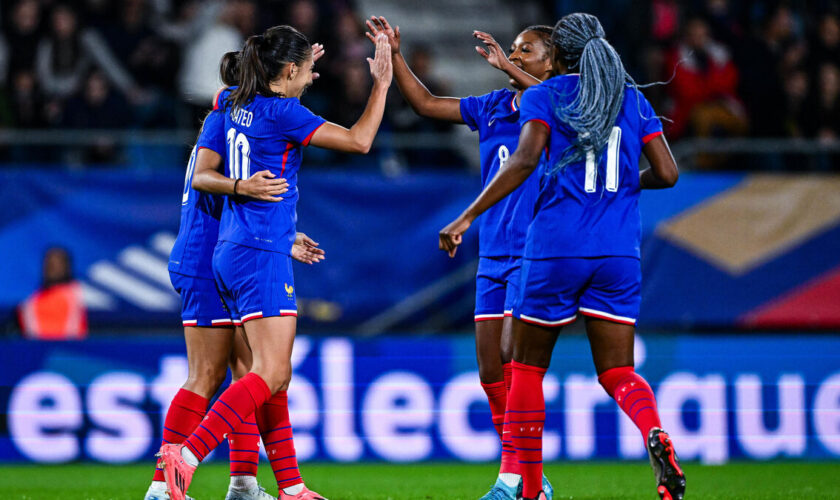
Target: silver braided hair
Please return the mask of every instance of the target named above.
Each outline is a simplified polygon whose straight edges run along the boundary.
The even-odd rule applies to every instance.
[[[627,73],[619,55],[605,38],[605,33],[598,19],[593,15],[582,13],[573,13],[563,17],[555,25],[551,40],[555,51],[555,56],[565,64],[569,70],[580,74],[576,97],[571,102],[554,106],[559,120],[567,124],[578,134],[573,144],[562,153],[556,166],[547,173],[555,173],[570,164],[584,160],[589,152],[599,159],[606,146],[612,129],[623,104],[625,84],[635,84]]]

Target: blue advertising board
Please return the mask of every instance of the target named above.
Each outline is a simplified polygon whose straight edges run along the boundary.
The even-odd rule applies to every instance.
[[[486,397],[478,382],[471,336],[413,336],[367,339],[299,336],[293,354],[294,373],[288,396],[298,452],[302,460],[353,461],[371,459],[401,462],[441,459],[490,462],[500,455],[499,441],[489,418]],[[840,459],[840,337],[804,335],[794,336],[742,335],[683,335],[638,337],[636,347],[636,365],[655,390],[663,424],[675,439],[681,458],[719,464],[732,459],[764,460],[782,457]],[[0,345],[0,409],[4,415],[0,429],[0,461],[64,462],[78,460],[113,462],[151,461],[159,445],[166,407],[188,373],[183,343],[175,337],[118,337],[52,344],[5,339]],[[544,444],[546,460],[635,459],[646,457],[639,432],[597,383],[585,336],[561,336],[544,387],[548,410]],[[214,458],[226,459],[225,443]]]

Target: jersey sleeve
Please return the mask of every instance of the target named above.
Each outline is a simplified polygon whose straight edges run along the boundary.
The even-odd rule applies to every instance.
[[[480,97],[470,96],[465,98],[460,98],[460,110],[462,118],[466,125],[473,131],[478,130],[478,125],[484,106],[484,100]]]
[[[286,105],[282,111],[282,116],[276,116],[278,125],[283,136],[289,141],[306,146],[308,145],[316,130],[326,122],[325,119],[313,113],[299,102],[296,98],[277,100]]]
[[[196,144],[196,149],[207,148],[223,156],[225,153],[225,143],[224,114],[220,111],[212,111],[205,119]]]
[[[640,129],[640,136],[643,146],[656,137],[663,134],[663,129],[662,124],[649,102],[642,93],[637,91],[639,99]]]
[[[523,93],[520,104],[520,126],[524,126],[527,122],[536,121],[551,129],[551,124],[553,123],[554,111],[552,107],[552,101],[547,94],[545,89],[540,84],[529,88]]]

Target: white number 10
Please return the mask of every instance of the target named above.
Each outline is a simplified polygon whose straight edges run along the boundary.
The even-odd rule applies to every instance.
[[[605,185],[607,191],[616,192],[618,188],[619,157],[621,136],[621,128],[617,126],[613,128],[608,141],[607,150],[606,180]],[[592,193],[596,192],[597,171],[597,164],[594,152],[589,151],[586,156],[585,189],[586,193]]]
[[[231,178],[238,179],[248,179],[250,176],[250,145],[247,138],[244,134],[238,133],[234,128],[228,129],[227,138],[229,150],[228,158],[230,163],[230,170]]]

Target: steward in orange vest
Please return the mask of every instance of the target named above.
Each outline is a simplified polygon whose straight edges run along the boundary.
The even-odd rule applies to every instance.
[[[24,336],[29,338],[47,340],[79,339],[86,338],[88,331],[86,309],[84,303],[81,285],[72,278],[70,257],[66,250],[61,248],[52,248],[45,253],[43,268],[43,285],[22,303],[18,309],[19,322]]]

